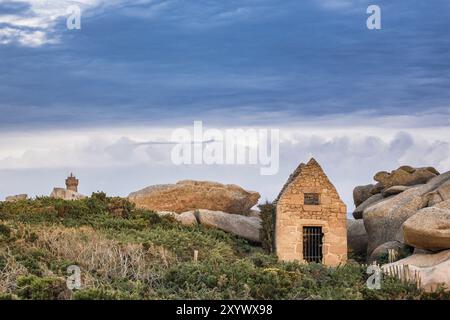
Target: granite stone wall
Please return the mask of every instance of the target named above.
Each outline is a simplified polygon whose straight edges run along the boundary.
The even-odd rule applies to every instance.
[[[290,261],[296,260],[303,261],[303,226],[320,226],[324,234],[322,251],[323,255],[323,261],[325,265],[335,266],[347,261],[347,239],[346,216],[346,206],[340,198],[336,190],[316,160],[312,159],[306,165],[302,164],[290,178],[277,200],[276,213],[275,241],[276,245],[276,253],[281,260]],[[320,205],[304,205],[304,193],[318,193]]]

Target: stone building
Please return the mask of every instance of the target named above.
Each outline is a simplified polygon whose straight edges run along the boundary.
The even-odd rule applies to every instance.
[[[78,193],[78,190],[79,180],[71,173],[69,177],[65,180],[66,186],[66,188],[63,188],[55,187],[50,195],[51,198],[66,200],[79,200],[87,198],[85,195]]]
[[[74,177],[72,173],[71,173],[69,177],[67,178],[65,182],[66,182],[66,189],[71,191],[78,192],[78,188],[79,180]]]
[[[280,260],[291,261],[296,260],[306,262],[313,262],[322,263],[326,265],[334,266],[347,262],[347,240],[346,217],[346,206],[340,198],[335,188],[315,159],[311,159],[306,165],[302,163],[291,175],[275,201],[276,209],[275,244],[276,252]]]

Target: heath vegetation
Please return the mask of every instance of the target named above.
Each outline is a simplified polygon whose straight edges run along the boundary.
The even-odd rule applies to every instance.
[[[449,299],[448,292],[425,293],[414,286],[386,276],[380,290],[369,290],[366,285],[367,275],[364,267],[357,263],[351,263],[336,268],[332,268],[317,264],[281,263],[271,253],[271,243],[270,232],[266,234],[264,248],[227,233],[199,225],[183,226],[169,216],[161,217],[150,211],[137,209],[125,199],[108,197],[103,193],[94,193],[90,198],[74,201],[57,200],[44,197],[35,199],[0,203],[0,299],[7,299],[440,299]],[[81,289],[71,291],[66,287],[67,267],[76,264],[81,270]],[[265,213],[268,226],[272,217],[270,206],[266,207]],[[198,261],[193,260],[193,250],[198,250]]]

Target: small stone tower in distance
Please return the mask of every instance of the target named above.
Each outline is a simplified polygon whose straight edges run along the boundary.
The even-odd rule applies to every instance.
[[[70,191],[78,192],[78,188],[79,180],[74,177],[72,173],[71,173],[69,177],[66,180],[66,186],[67,190],[72,190]]]

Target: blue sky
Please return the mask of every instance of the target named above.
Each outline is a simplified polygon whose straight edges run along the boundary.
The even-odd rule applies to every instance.
[[[386,154],[378,156],[389,160],[393,167],[405,160],[448,170],[448,128],[450,124],[450,4],[449,0],[411,1],[361,0],[241,0],[237,1],[175,0],[88,0],[80,1],[83,12],[81,30],[67,30],[65,9],[73,1],[20,1],[0,0],[0,144],[3,148],[0,158],[0,177],[21,176],[21,185],[33,185],[49,174],[44,156],[30,160],[27,165],[11,165],[11,160],[25,157],[34,151],[36,133],[51,137],[53,131],[62,130],[68,139],[60,145],[71,145],[75,130],[117,131],[117,137],[132,137],[120,128],[188,126],[195,120],[202,120],[212,126],[274,126],[288,130],[307,128],[334,128],[333,134],[321,135],[317,145],[309,144],[294,157],[287,153],[281,156],[292,160],[272,183],[279,186],[292,168],[305,157],[323,153],[341,140],[367,135],[367,139],[380,139],[380,132],[369,133],[369,128],[389,127],[390,136],[382,141],[388,147],[401,134],[411,135],[410,148],[398,155]],[[378,164],[388,165],[379,159],[348,182],[340,173],[358,160],[339,165],[324,154],[323,159],[347,194],[345,198],[349,202],[349,186],[370,180]],[[371,31],[366,28],[368,4],[379,4],[382,10],[382,30]],[[52,170],[60,175],[70,169],[97,171],[80,162],[65,166],[58,162]],[[220,179],[220,175],[212,175],[187,169],[181,176]],[[126,195],[135,184],[121,188],[114,188],[110,191]],[[19,191],[19,181],[16,188],[0,187],[1,195]],[[134,163],[127,163],[122,174],[138,170]],[[50,186],[29,188],[30,193],[44,192]],[[166,174],[156,180],[178,180],[176,176]],[[437,147],[439,156],[428,160],[422,153],[434,154]],[[152,184],[143,176],[136,185]],[[264,193],[269,197],[277,193],[274,187]],[[350,148],[347,157],[362,153]],[[260,182],[252,181],[248,187],[259,186]],[[105,186],[111,185],[105,172]],[[95,188],[93,180],[87,192]],[[344,130],[360,127],[350,133]]]
[[[58,38],[59,42],[32,47],[12,43],[1,46],[0,57],[1,79],[0,90],[1,126],[25,127],[80,125],[129,121],[154,121],[191,118],[211,112],[221,112],[226,118],[229,113],[256,114],[255,119],[245,119],[249,122],[259,120],[258,112],[265,111],[290,117],[314,116],[332,113],[339,114],[364,110],[384,114],[401,114],[448,107],[450,80],[450,33],[450,4],[447,0],[419,1],[381,1],[383,30],[370,32],[365,25],[367,5],[375,1],[323,1],[317,0],[295,1],[252,0],[228,1],[117,1],[115,5],[86,7],[81,30],[66,30],[64,15],[51,27],[43,29],[49,38]],[[33,15],[27,2],[1,1],[0,12]]]

